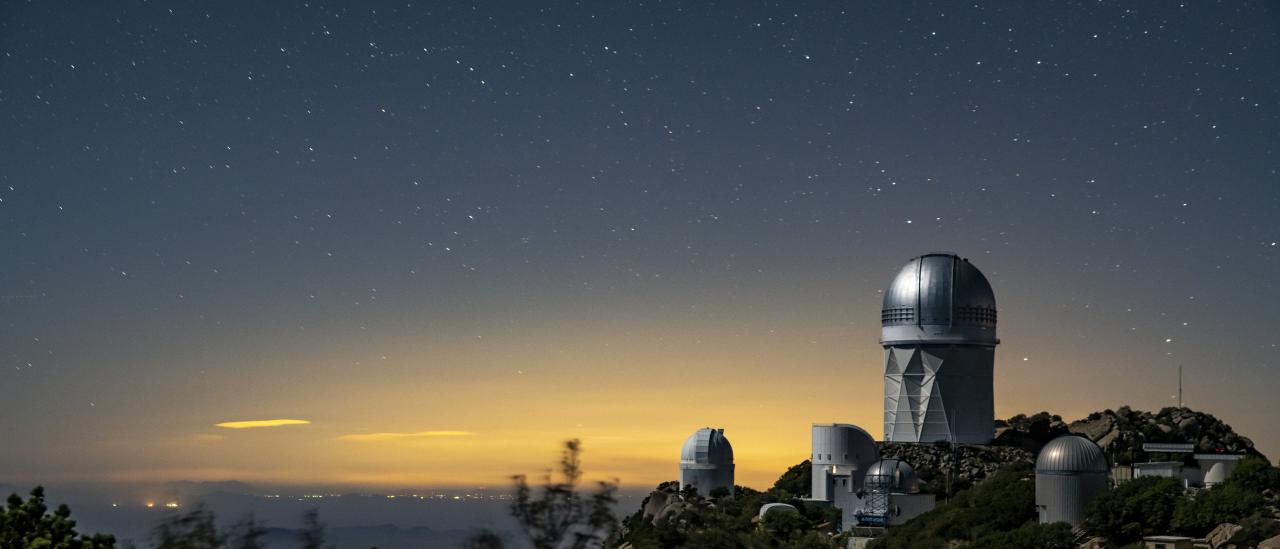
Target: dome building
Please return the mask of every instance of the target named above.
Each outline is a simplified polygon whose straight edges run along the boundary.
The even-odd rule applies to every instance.
[[[914,470],[909,464],[898,459],[887,458],[876,462],[867,469],[864,482],[865,489],[870,492],[899,493],[919,493],[919,483]]]
[[[734,486],[733,450],[722,429],[706,427],[698,430],[687,439],[682,447],[680,466],[680,489],[692,486],[700,495],[707,497],[718,488],[726,488],[731,494]]]
[[[862,428],[849,424],[830,423],[812,425],[811,488],[811,497],[818,500],[835,501],[837,491],[852,493],[861,490],[864,473],[870,465],[879,459],[879,449],[873,437]]]
[[[995,347],[999,342],[996,336],[996,304],[993,290],[984,275],[966,259],[950,253],[933,253],[913,258],[895,276],[883,298],[881,343],[885,350],[884,441],[890,442],[926,443],[939,441],[984,444],[990,442],[994,434],[993,368]]]
[[[1090,501],[1106,489],[1109,470],[1105,454],[1098,445],[1086,438],[1074,435],[1065,435],[1049,442],[1038,455],[1035,467],[1035,499],[1040,523],[1065,522],[1077,526],[1083,521],[1086,508]]]
[[[934,508],[936,501],[933,495],[920,493],[919,482],[913,467],[900,459],[886,458],[869,465],[864,476],[863,506],[854,513],[854,520],[860,526],[892,526],[901,524]]]

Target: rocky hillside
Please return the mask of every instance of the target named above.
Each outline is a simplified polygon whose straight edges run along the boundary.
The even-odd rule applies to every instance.
[[[882,457],[900,459],[913,466],[921,483],[922,491],[942,495],[965,489],[990,477],[1001,468],[1014,463],[1034,463],[1034,454],[1022,448],[1012,447],[969,445],[957,445],[954,449],[946,444],[916,444],[880,443]]]
[[[939,501],[953,501],[963,509],[967,497],[985,501],[982,489],[1000,474],[1028,476],[1038,451],[1050,440],[1069,433],[1081,434],[1100,444],[1115,463],[1122,464],[1148,460],[1180,459],[1187,456],[1149,455],[1141,451],[1143,442],[1192,442],[1199,452],[1234,452],[1260,456],[1251,441],[1214,416],[1184,408],[1167,408],[1154,413],[1125,408],[1106,410],[1070,423],[1048,412],[1017,416],[996,422],[996,437],[990,445],[969,445],[880,443],[881,456],[901,459],[914,466],[924,491],[939,495]],[[678,489],[674,482],[661,484],[624,523],[611,545],[639,549],[654,547],[710,547],[773,546],[839,547],[843,541],[831,535],[837,519],[831,510],[803,501],[809,490],[811,468],[808,461],[790,467],[766,493],[740,487],[735,497],[705,499]],[[1280,472],[1273,473],[1274,479],[1258,483],[1249,509],[1272,513],[1279,501]],[[801,512],[776,525],[761,525],[756,515],[761,505],[770,502],[785,502],[796,506]],[[1187,524],[1181,529],[1201,535],[1209,528]],[[903,528],[904,547],[912,547],[911,528]],[[1270,528],[1274,518],[1268,513],[1259,523]],[[1031,528],[1017,535],[1049,535]],[[1222,497],[1235,502],[1237,495],[1223,489]],[[986,499],[1007,503],[1011,498],[1006,495]],[[1184,502],[1189,516],[1200,511]],[[1251,536],[1269,530],[1250,527]],[[985,508],[995,504],[988,502],[975,506]],[[1222,513],[1204,511],[1207,517]],[[1032,507],[1020,511],[1033,514]]]
[[[1154,413],[1136,410],[1126,406],[1113,410],[1091,413],[1087,418],[1070,423],[1067,427],[1071,432],[1086,436],[1098,443],[1116,463],[1126,464],[1151,458],[1141,450],[1143,442],[1184,443],[1194,443],[1198,452],[1213,453],[1217,452],[1240,453],[1262,457],[1249,438],[1239,435],[1228,425],[1210,414],[1199,412],[1186,408],[1169,407]]]

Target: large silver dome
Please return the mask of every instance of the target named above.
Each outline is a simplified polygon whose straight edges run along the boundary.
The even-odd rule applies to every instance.
[[[934,343],[963,343],[996,344],[996,304],[993,290],[984,275],[969,261],[951,253],[931,253],[911,259],[897,274],[884,295],[882,311],[882,343],[891,344],[915,342]]]
[[[1106,457],[1102,449],[1089,439],[1074,435],[1067,435],[1056,438],[1044,446],[1037,458],[1035,468],[1036,474],[1069,474],[1100,473],[1105,474],[1109,471]]]
[[[707,427],[698,430],[685,441],[681,454],[681,466],[728,465],[733,464],[733,449],[724,434],[724,430]]]

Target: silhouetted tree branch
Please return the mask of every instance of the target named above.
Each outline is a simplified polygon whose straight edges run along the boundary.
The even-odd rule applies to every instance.
[[[560,480],[556,480],[550,471],[544,476],[544,484],[536,497],[525,476],[517,475],[513,477],[516,490],[511,512],[520,524],[525,535],[536,549],[580,549],[599,546],[618,525],[612,507],[616,503],[617,482],[597,482],[597,490],[585,498],[577,492],[577,485],[582,475],[580,456],[581,446],[579,439],[566,441],[559,466]]]

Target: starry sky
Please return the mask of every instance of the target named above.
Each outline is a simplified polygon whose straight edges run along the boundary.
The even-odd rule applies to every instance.
[[[1278,354],[1280,350],[1280,12],[1267,2],[496,2],[14,2],[0,4],[0,436],[0,479],[9,482],[203,480],[366,486],[502,484],[509,473],[536,472],[553,461],[559,440],[582,437],[589,471],[637,487],[675,478],[680,444],[699,426],[722,426],[735,446],[739,484],[766,488],[785,467],[807,458],[811,422],[847,421],[880,433],[883,359],[878,340],[881,291],[913,255],[944,249],[971,259],[993,283],[1000,311],[995,393],[998,416],[1048,409],[1069,419],[1126,404],[1147,410],[1175,404],[1178,364],[1186,367],[1186,403],[1228,421],[1272,457],[1280,455]]]

